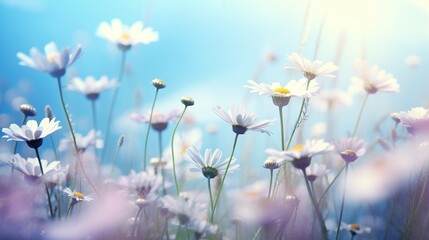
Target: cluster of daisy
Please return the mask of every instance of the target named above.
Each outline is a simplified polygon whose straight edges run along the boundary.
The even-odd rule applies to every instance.
[[[125,54],[139,44],[148,44],[158,40],[158,34],[139,21],[128,27],[117,18],[110,23],[102,22],[97,30],[97,35],[115,44],[123,55],[118,79],[101,76],[98,80],[91,75],[85,78],[73,77],[67,84],[66,89],[83,94],[92,106],[92,126],[87,135],[76,132],[63,97],[61,81],[68,67],[80,57],[82,47],[78,45],[73,53],[67,48],[59,51],[53,42],[47,43],[44,55],[35,48],[30,49],[30,56],[18,52],[19,64],[47,73],[57,79],[61,102],[71,136],[56,141],[62,127],[53,115],[51,107],[47,106],[44,118],[39,123],[30,117],[37,117],[36,108],[29,104],[22,105],[23,122],[20,126],[14,123],[2,130],[4,139],[15,143],[14,152],[1,160],[13,169],[7,181],[16,182],[20,189],[29,186],[37,195],[32,203],[38,218],[49,218],[41,224],[31,218],[31,229],[24,233],[31,237],[35,230],[48,239],[254,239],[259,236],[264,239],[320,239],[339,238],[348,231],[352,238],[361,234],[370,234],[372,228],[362,223],[346,224],[356,220],[347,208],[347,201],[360,197],[353,190],[373,183],[362,179],[355,188],[349,187],[348,177],[354,177],[348,168],[354,168],[374,146],[366,147],[370,139],[359,137],[358,129],[368,97],[380,92],[399,92],[399,85],[392,74],[358,59],[353,65],[358,77],[351,77],[352,87],[365,94],[355,125],[348,126],[354,130],[339,139],[333,133],[323,138],[304,138],[303,125],[309,117],[310,103],[318,106],[329,115],[340,108],[351,105],[350,94],[338,89],[323,89],[320,78],[335,78],[334,73],[340,68],[332,62],[313,61],[295,53],[289,55],[287,68],[300,73],[303,77],[285,82],[260,83],[250,79],[244,87],[261,96],[268,96],[279,111],[279,130],[274,130],[274,120],[258,120],[257,114],[246,109],[247,105],[237,104],[226,110],[217,105],[212,109],[214,114],[224,121],[231,131],[223,141],[228,142],[228,135],[232,143],[230,154],[224,157],[221,148],[202,148],[204,139],[201,132],[190,126],[185,111],[196,103],[191,97],[181,97],[182,111],[174,109],[169,112],[160,112],[156,105],[158,97],[166,86],[166,82],[155,77],[151,83],[155,90],[150,111],[133,111],[127,115],[127,124],[138,123],[134,129],[147,128],[144,135],[138,131],[120,136],[115,147],[109,144],[115,105],[124,75]],[[401,152],[395,147],[400,141],[421,154],[418,160],[423,163],[429,141],[429,109],[418,107],[390,114],[395,124],[388,137],[381,136],[378,142],[386,151],[382,158],[399,158],[408,148]],[[420,220],[427,177],[421,172],[414,192],[410,192],[408,217],[404,224],[403,237],[410,237],[414,223]],[[252,131],[265,134],[270,140],[278,135],[280,144],[273,144],[265,149],[267,157],[256,166],[250,166],[249,162],[258,156],[255,150],[244,149],[246,154],[236,151]],[[96,105],[101,93],[108,90],[114,90],[108,110],[106,131],[100,131]],[[259,168],[268,173],[261,178],[245,176],[249,186],[231,190],[237,177],[231,174],[244,171],[239,168]],[[394,175],[403,165],[389,165],[386,161],[364,167],[371,173],[382,170]],[[295,104],[298,108],[296,121],[291,127],[284,123],[283,111]],[[38,151],[42,148],[52,148],[52,154],[43,159]],[[373,184],[379,188],[393,189],[386,180]],[[14,197],[0,195],[1,202],[12,202]],[[17,153],[27,147],[17,145],[24,141],[31,152]],[[207,132],[215,136],[219,128],[211,126]],[[409,164],[406,169],[412,174],[418,168]],[[75,233],[64,231],[68,227],[77,229]],[[167,146],[163,146],[166,135],[171,143]],[[133,147],[134,151],[123,151],[123,147]],[[13,190],[1,185],[7,193]],[[157,133],[157,137],[150,137],[151,132]],[[400,131],[400,127],[406,128],[406,133]],[[335,217],[335,224],[328,224]],[[0,203],[0,212],[5,207]],[[328,129],[336,128],[331,124]]]

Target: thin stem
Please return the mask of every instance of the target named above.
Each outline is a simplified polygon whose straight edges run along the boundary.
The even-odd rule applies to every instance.
[[[144,149],[144,160],[143,158],[144,164],[144,169],[142,170],[146,171],[146,167],[147,151],[148,141],[151,125],[153,114],[153,112],[155,104],[159,90],[159,88],[157,88],[155,94],[151,109],[150,114],[149,121],[148,123],[146,135]]]
[[[95,100],[91,100],[92,117],[93,123],[93,127],[96,132],[97,130],[97,125],[96,110],[96,102]]]
[[[346,165],[344,165],[340,170],[333,180],[328,186],[319,199],[318,203],[320,206],[321,201],[322,201],[329,190],[333,185],[334,183],[338,178],[342,172],[346,167]]]
[[[115,164],[116,166],[116,161],[119,154],[119,152],[121,148],[122,145],[118,145],[113,159],[112,160],[111,166],[112,164],[111,170],[109,176],[109,178],[111,178],[113,171]]]
[[[325,225],[324,220],[320,211],[319,207],[313,194],[311,190],[311,189],[310,185],[308,181],[308,177],[305,171],[306,170],[302,170],[304,177],[304,178],[308,193],[311,199],[312,204],[320,225],[320,229],[322,233],[324,239],[326,240],[328,239],[326,226]]]
[[[281,148],[283,152],[285,149],[285,145],[284,132],[283,115],[283,110],[282,112],[283,107],[279,106],[279,110],[280,122],[281,138]]]
[[[162,143],[162,131],[159,131],[159,160],[160,162],[163,161],[163,153],[162,148],[163,150]],[[164,167],[162,163],[161,165],[161,169],[160,169],[162,177],[162,189],[163,195],[166,195],[165,180],[165,176]]]
[[[102,158],[102,162],[105,157],[105,155],[108,149],[109,138],[110,136],[111,122],[113,118],[114,109],[116,104],[116,101],[120,87],[119,86],[115,88],[110,106],[107,120],[106,129],[105,133],[106,133],[105,141],[105,146],[103,149]],[[123,78],[124,72],[125,72],[126,50],[122,51],[122,55],[120,67],[120,71],[118,77],[118,83],[120,84]]]
[[[208,188],[210,199],[210,211],[211,209],[210,213],[214,212],[213,211],[213,198],[212,194],[211,183],[210,178],[207,178],[208,182]]]
[[[339,235],[340,231],[341,221],[342,223],[342,218],[344,210],[345,195],[346,191],[347,176],[348,170],[348,163],[346,163],[345,168],[345,176],[343,188],[343,192],[341,204],[340,213],[337,229],[336,240],[338,240]]]
[[[179,194],[179,189],[176,172],[176,167],[174,153],[174,139],[176,131],[180,122],[184,115],[187,108],[187,106],[185,106],[176,124],[172,134],[171,143],[171,153],[173,165],[173,174],[176,188],[176,192],[178,196]]]
[[[268,199],[270,199],[271,195],[272,184],[273,180],[273,169],[270,169],[270,182],[269,186]]]
[[[50,218],[53,219],[54,217],[53,209],[52,206],[51,199],[50,195],[49,190],[46,184],[45,185],[44,183],[46,192],[48,199],[49,208],[50,214]],[[44,171],[42,165],[41,159],[39,153],[38,148],[34,148],[36,153],[37,158],[39,163],[40,170],[42,174],[42,179],[44,176]]]
[[[214,216],[217,204],[219,200],[226,176],[228,172],[229,168],[230,165],[233,157],[237,142],[239,134],[236,134],[234,141],[232,150],[227,166],[222,178],[221,184],[220,184],[218,193],[217,194],[216,199],[213,206],[213,210],[211,216],[211,222],[213,222],[214,218]]]
[[[134,224],[132,225],[134,225],[133,234],[133,238],[137,239],[138,232],[137,227],[137,220],[141,212],[142,208],[138,208],[140,209],[138,210],[134,220]]]
[[[365,105],[369,95],[367,92],[362,103],[358,116],[357,121],[355,125],[354,131],[353,132],[352,137],[354,137],[357,131],[360,121],[363,111]]]
[[[61,82],[60,76],[59,78],[58,76],[57,80],[60,98],[62,107],[70,130],[76,155],[77,161],[81,169],[83,174],[87,180],[88,183],[97,194],[98,196],[98,192],[87,175],[85,170],[80,159],[79,152],[74,131],[68,112],[66,108],[65,102],[63,96]],[[76,179],[74,179],[73,184],[73,189],[76,181]]]
[[[53,139],[52,135],[49,136],[52,147],[54,151],[55,159],[59,161],[60,160],[59,157],[56,146]]]

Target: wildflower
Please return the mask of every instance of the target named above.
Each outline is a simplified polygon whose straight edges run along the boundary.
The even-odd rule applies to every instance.
[[[192,98],[185,96],[181,98],[181,101],[186,107],[194,105],[194,100]]]
[[[339,69],[340,68],[331,62],[324,63],[319,60],[313,61],[313,62],[296,53],[294,53],[287,57],[291,65],[286,67],[287,68],[292,68],[301,71],[308,80],[312,80],[318,76],[333,77],[335,76],[331,74]]]
[[[404,125],[411,134],[413,134],[419,131],[420,130],[427,130],[429,127],[429,109],[424,108],[420,107],[416,107],[406,111],[402,111],[394,114],[394,115],[399,122],[400,124]]]
[[[284,160],[291,161],[294,167],[304,171],[311,163],[311,158],[316,155],[322,154],[332,150],[334,146],[322,140],[307,140],[304,145],[298,145],[287,151],[278,151],[273,149],[269,149],[265,152],[275,157],[280,158]]]
[[[206,236],[209,235],[214,234],[216,233],[218,229],[217,225],[214,225],[209,222],[205,220],[201,220],[203,221],[193,221],[189,224],[188,228],[194,232],[195,239],[201,239]]]
[[[53,77],[58,78],[62,77],[65,73],[67,67],[74,63],[79,56],[81,52],[81,47],[82,46],[78,45],[73,53],[70,52],[69,48],[65,48],[60,52],[54,42],[49,42],[45,47],[45,55],[41,54],[36,48],[31,48],[30,53],[31,57],[21,52],[17,53],[17,57],[21,60],[20,65],[29,67],[42,72],[47,72]]]
[[[119,178],[117,182],[119,186],[125,189],[130,195],[135,195],[139,198],[145,199],[147,201],[152,202],[158,198],[157,191],[160,187],[162,183],[162,177],[147,172],[143,172],[137,173],[133,169],[128,176],[123,176]]]
[[[180,115],[178,111],[172,111],[167,114],[161,113],[153,113],[151,123],[151,127],[155,130],[159,132],[164,131],[167,127],[169,122],[175,119]],[[147,123],[150,121],[150,117],[148,116],[137,113],[133,113],[131,114],[130,115],[130,119],[140,123]]]
[[[310,182],[314,182],[318,177],[326,175],[329,171],[330,170],[327,170],[326,166],[327,165],[314,163],[314,164],[307,168],[306,169],[307,178]]]
[[[153,80],[152,79],[152,83],[154,87],[158,89],[162,89],[166,87],[165,82],[162,80],[157,78]]]
[[[158,41],[158,33],[153,31],[151,27],[143,28],[143,23],[140,21],[135,22],[131,27],[123,24],[120,19],[114,18],[110,24],[106,22],[101,22],[97,30],[96,35],[107,40],[116,44],[123,50],[127,50],[133,46],[141,43],[146,44],[153,42]]]
[[[364,227],[354,223],[353,224],[349,224],[342,222],[341,225],[341,229],[344,230],[348,231],[350,232],[352,236],[360,234],[369,233],[371,232],[371,228],[369,227]]]
[[[18,171],[25,175],[25,179],[31,182],[35,182],[39,180],[39,178],[43,176],[41,171],[39,162],[37,158],[29,158],[25,159],[19,154],[15,154],[12,159],[5,162]],[[63,170],[60,165],[60,161],[54,161],[50,163],[45,159],[41,159],[42,169],[43,167],[45,177],[50,176]]]
[[[182,196],[174,197],[167,195],[162,198],[161,201],[163,208],[174,214],[176,216],[179,225],[186,226],[188,227],[194,225],[194,224],[202,221],[206,216],[206,207],[202,204],[189,198]]]
[[[314,81],[310,82],[307,89],[307,79],[302,78],[299,80],[291,80],[283,87],[280,83],[276,82],[270,85],[262,83],[259,84],[251,80],[247,81],[250,85],[244,86],[251,89],[250,93],[251,92],[255,92],[260,95],[271,96],[274,104],[280,107],[288,105],[291,97],[297,97],[302,98],[311,97],[319,88],[318,83]]]
[[[264,168],[272,170],[277,169],[284,163],[284,160],[282,158],[271,156],[269,156],[264,162],[263,168],[264,166]],[[267,150],[267,153],[270,153],[270,150]]]
[[[37,148],[41,146],[43,142],[43,139],[61,128],[59,125],[59,121],[55,121],[55,117],[51,120],[44,118],[38,126],[37,122],[34,120],[29,120],[26,124],[21,127],[15,124],[11,124],[9,128],[3,128],[2,132],[6,134],[1,138],[6,138],[8,142],[12,140],[15,141],[25,141],[29,147],[33,148]]]
[[[348,163],[354,162],[357,158],[363,155],[366,151],[366,145],[364,140],[363,139],[359,139],[355,137],[349,137],[347,138],[342,138],[337,142],[333,145],[335,145],[335,149],[340,156]]]
[[[36,110],[32,105],[28,104],[22,104],[21,106],[20,104],[20,109],[22,113],[26,116],[36,116]]]
[[[77,203],[82,201],[86,201],[88,202],[93,200],[93,198],[86,196],[82,193],[81,192],[73,191],[69,188],[68,187],[64,189],[63,192],[69,196],[72,200],[72,205],[73,205]]]
[[[237,134],[244,134],[248,130],[256,131],[268,134],[269,135],[272,133],[264,129],[264,128],[272,124],[272,120],[264,120],[256,123],[256,113],[246,113],[244,105],[233,105],[230,111],[226,112],[218,106],[213,109],[216,114],[225,121],[232,125],[232,130]]]
[[[86,136],[81,135],[83,134],[77,133],[75,134],[77,146],[79,151],[83,153],[87,149],[92,146],[98,149],[103,148],[104,144],[103,140],[101,139],[100,138],[101,133],[93,129],[91,130],[90,130]],[[59,151],[65,151],[73,148],[73,143],[71,140],[67,138],[68,139],[62,139],[60,142],[59,147]]]
[[[377,65],[370,66],[365,62],[361,60],[356,60],[353,65],[354,68],[358,75],[358,77],[352,77],[351,81],[355,85],[362,88],[369,94],[373,94],[379,91],[384,92],[399,92],[399,86],[396,80],[393,75],[384,71],[379,69]]]
[[[204,176],[209,179],[214,178],[219,174],[223,174],[226,170],[226,167],[228,163],[229,159],[227,159],[223,162],[221,161],[222,153],[218,148],[212,153],[212,149],[207,149],[206,148],[204,158],[200,153],[193,145],[187,151],[188,155],[188,159],[193,162],[193,164],[198,168],[191,168],[190,171],[195,172],[201,171]],[[238,164],[234,164],[236,160],[234,156],[231,161],[231,164],[227,172],[232,172],[240,166]]]
[[[88,99],[92,100],[96,100],[101,92],[107,90],[112,89],[118,86],[118,83],[114,80],[109,80],[107,76],[103,76],[98,80],[96,80],[93,76],[89,76],[84,79],[84,80],[78,77],[74,77],[69,83],[67,87],[69,90],[79,92],[85,95]]]

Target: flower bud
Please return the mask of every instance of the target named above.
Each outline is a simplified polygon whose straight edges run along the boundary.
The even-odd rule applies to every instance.
[[[29,116],[36,116],[36,110],[32,105],[28,104],[22,104],[21,106],[20,104],[20,109],[23,114],[28,117]]]
[[[191,106],[194,105],[194,100],[192,98],[185,96],[181,98],[181,102],[187,107],[187,106]]]
[[[162,80],[157,78],[153,80],[152,81],[153,86],[157,88],[158,89],[162,89],[166,87],[165,82]]]

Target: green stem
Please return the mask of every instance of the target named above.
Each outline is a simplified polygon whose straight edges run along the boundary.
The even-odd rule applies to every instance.
[[[271,195],[272,184],[273,180],[273,169],[270,169],[270,182],[269,186],[268,199],[270,199]]]
[[[285,149],[284,131],[283,116],[283,110],[282,112],[283,107],[281,106],[279,106],[279,110],[280,122],[281,138],[281,148],[283,152]]]
[[[154,108],[158,93],[159,89],[160,88],[157,88],[155,94],[151,109],[150,114],[149,121],[148,123],[146,135],[144,149],[144,160],[143,158],[144,164],[144,169],[142,170],[146,171],[146,167],[147,151],[148,141],[151,125],[153,114],[153,112]]]
[[[137,239],[138,232],[137,227],[137,220],[141,212],[141,210],[144,208],[139,208],[135,217],[133,227],[134,227],[133,230],[133,238],[136,239]]]
[[[49,136],[52,147],[54,151],[55,159],[59,161],[60,160],[59,157],[56,146],[53,139],[52,135]]]
[[[229,168],[230,165],[233,157],[237,142],[239,134],[236,134],[234,141],[232,150],[227,166],[222,178],[221,184],[220,184],[218,193],[217,194],[216,199],[213,206],[213,209],[210,220],[211,220],[212,223],[214,219],[214,216],[217,204],[219,200],[226,176],[228,172]]]
[[[348,168],[349,163],[346,163],[345,170],[345,176],[343,188],[342,200],[341,203],[340,214],[338,223],[336,236],[336,240],[338,240],[338,239],[340,232],[340,228],[342,220],[342,218],[344,210],[345,195],[346,191],[347,178]]]
[[[176,131],[180,122],[184,115],[187,108],[187,106],[185,106],[176,124],[172,134],[171,143],[171,153],[173,165],[173,173],[176,189],[177,195],[179,195],[179,189],[176,172],[176,167],[174,153],[174,139]]]
[[[306,170],[302,170],[304,177],[304,178],[308,193],[310,197],[312,204],[320,225],[320,229],[325,240],[328,240],[327,231],[323,218],[316,200],[311,190],[311,189],[310,185],[308,181],[308,177],[305,171]]]
[[[109,110],[106,127],[106,132],[105,130],[106,135],[104,143],[106,143],[104,145],[101,162],[104,158],[108,148],[109,139],[110,135],[111,124],[113,117],[114,110],[116,103],[116,101],[118,94],[120,86],[117,86],[114,91],[112,99]],[[122,51],[122,55],[120,67],[120,71],[118,77],[118,83],[120,84],[123,78],[123,77],[125,70],[126,50]]]
[[[369,94],[367,92],[362,103],[358,116],[357,121],[355,125],[354,131],[353,132],[352,137],[354,137],[356,133],[360,122],[364,107],[368,98]]]
[[[50,218],[53,219],[54,217],[53,209],[52,206],[51,199],[50,195],[49,190],[46,184],[44,182],[46,192],[48,199],[49,208],[50,214]],[[38,148],[34,148],[36,153],[37,158],[39,163],[40,170],[42,174],[42,179],[44,176],[44,171],[42,165],[41,159],[39,153]],[[45,179],[41,180],[44,181],[44,180]]]
[[[96,102],[95,100],[91,100],[92,117],[93,122],[93,126],[95,133],[97,130],[97,125],[96,110]]]
[[[86,173],[86,172],[82,164],[79,154],[79,150],[77,144],[75,135],[74,131],[68,112],[66,108],[65,101],[64,101],[60,77],[58,77],[57,80],[60,98],[62,107],[68,124],[71,134],[75,151],[76,155],[77,161],[81,169],[83,174],[87,180],[88,183],[96,193],[98,196],[98,192],[94,186]],[[76,179],[74,179],[72,188],[74,188],[74,185],[76,181]]]
[[[320,206],[321,201],[322,201],[329,190],[333,185],[334,183],[339,177],[342,172],[346,167],[346,165],[344,165],[340,170],[333,180],[328,186],[319,199],[318,203]]]
[[[213,211],[213,199],[211,185],[210,178],[207,178],[208,182],[208,188],[210,199],[210,211],[211,209],[210,213],[214,212]]]

